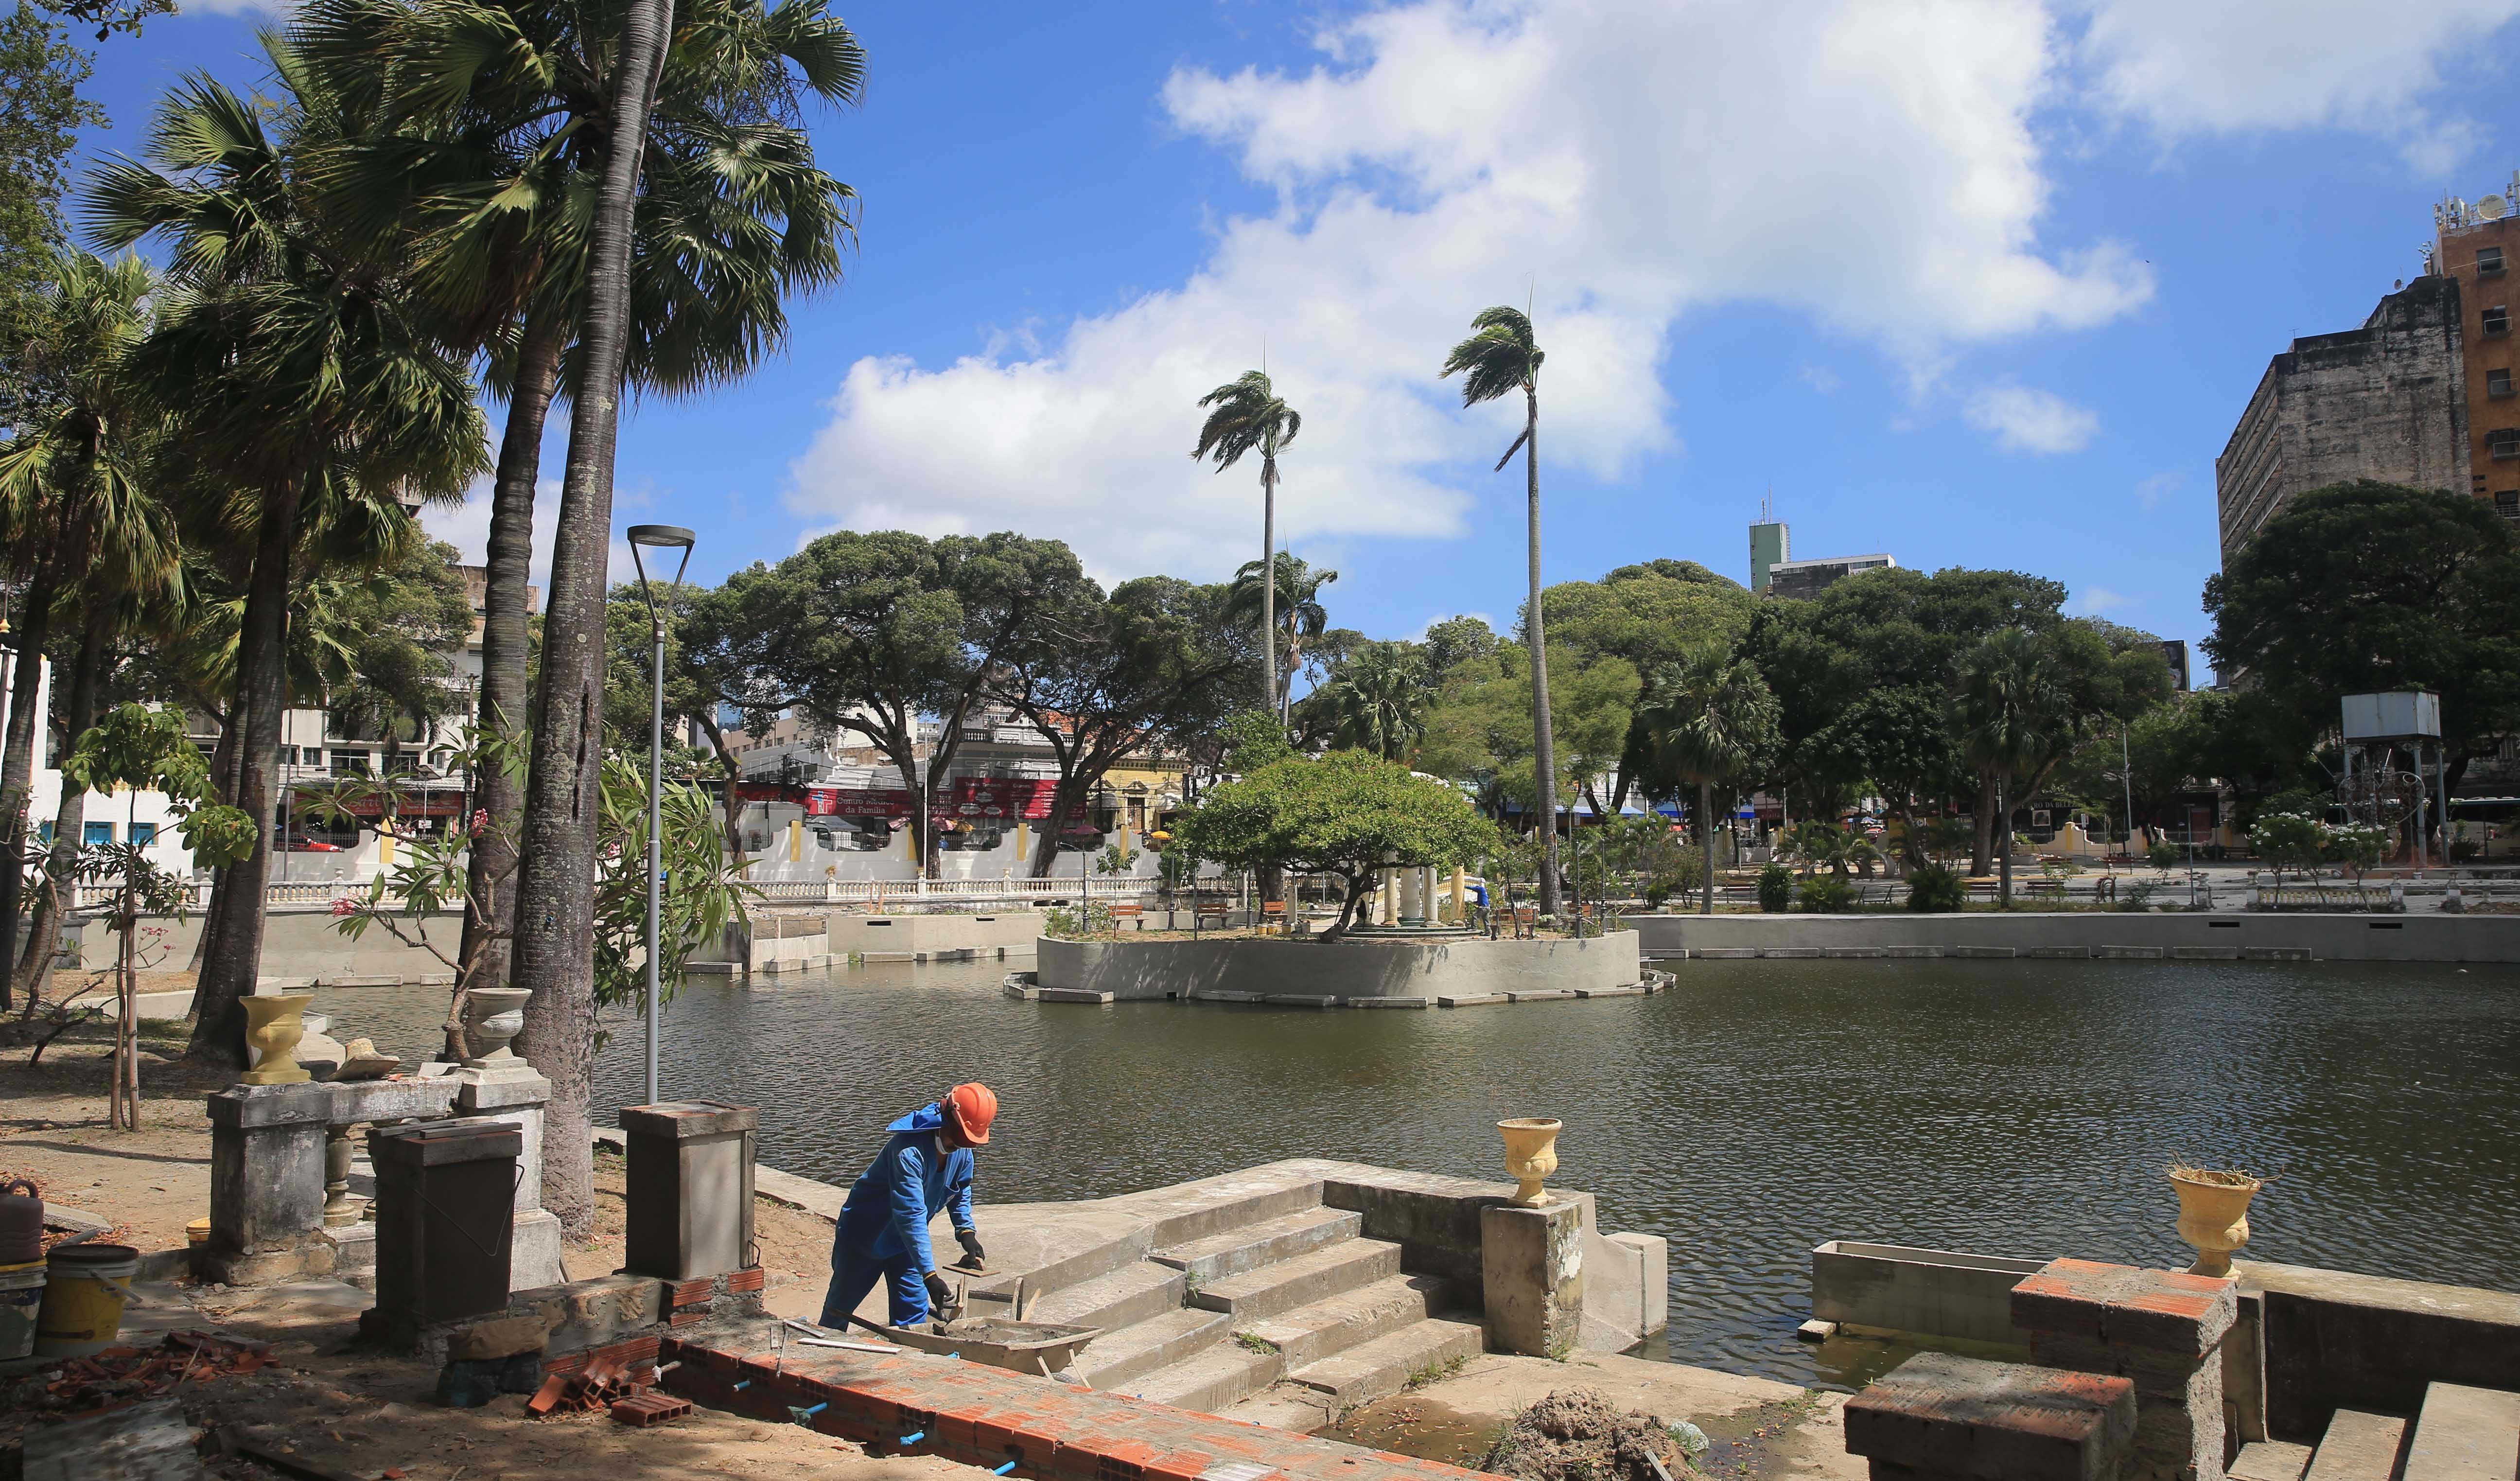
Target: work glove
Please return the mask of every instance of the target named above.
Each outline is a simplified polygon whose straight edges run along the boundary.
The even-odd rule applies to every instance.
[[[941,1320],[948,1309],[954,1304],[952,1288],[940,1273],[934,1270],[924,1272],[923,1280],[931,1315]]]
[[[975,1227],[963,1227],[955,1230],[955,1235],[967,1258],[967,1263],[974,1269],[985,1268],[985,1252]]]

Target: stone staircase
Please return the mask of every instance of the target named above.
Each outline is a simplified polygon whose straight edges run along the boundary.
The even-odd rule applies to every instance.
[[[2434,1381],[2429,1386],[2416,1420],[2338,1409],[2317,1447],[2266,1440],[2243,1446],[2227,1472],[2231,1481],[2511,1481],[2520,1471],[2520,1394]]]
[[[1400,1391],[1413,1376],[1481,1353],[1483,1330],[1475,1320],[1458,1320],[1446,1281],[1402,1272],[1400,1244],[1363,1237],[1360,1214],[1317,1205],[1286,1210],[1263,1204],[1227,1215],[1247,1220],[1151,1250],[1113,1268],[1072,1272],[1078,1278],[1028,1300],[1031,1320],[1102,1327],[1103,1332],[1079,1356],[1074,1372],[1095,1387],[1192,1410],[1217,1414],[1279,1386],[1284,1396],[1271,1415],[1284,1427],[1310,1428],[1345,1409]]]

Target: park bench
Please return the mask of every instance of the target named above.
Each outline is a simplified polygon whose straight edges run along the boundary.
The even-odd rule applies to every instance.
[[[1115,929],[1122,920],[1134,921],[1138,930],[1144,930],[1144,906],[1140,903],[1120,903],[1108,906],[1107,911]]]
[[[1202,925],[1223,928],[1231,908],[1230,903],[1222,898],[1201,896],[1193,900],[1193,934],[1195,938]]]
[[[1258,927],[1263,930],[1272,930],[1283,934],[1287,928],[1286,904],[1282,901],[1266,901],[1260,907],[1261,917]]]

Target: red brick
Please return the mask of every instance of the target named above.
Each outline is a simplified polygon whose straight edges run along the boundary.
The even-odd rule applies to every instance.
[[[731,1293],[756,1292],[764,1289],[766,1273],[760,1266],[733,1272],[726,1277],[726,1290]]]

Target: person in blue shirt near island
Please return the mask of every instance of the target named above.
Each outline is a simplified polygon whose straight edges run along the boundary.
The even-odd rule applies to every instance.
[[[987,1143],[998,1100],[986,1085],[970,1083],[955,1087],[939,1100],[889,1124],[884,1147],[851,1188],[836,1224],[832,1258],[832,1278],[819,1324],[829,1329],[842,1329],[879,1278],[887,1282],[890,1323],[897,1327],[914,1327],[947,1305],[952,1291],[939,1272],[931,1248],[929,1226],[937,1211],[948,1211],[968,1270],[985,1270],[984,1251],[973,1219],[971,1189],[975,1164],[972,1148]]]

